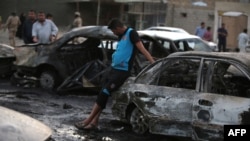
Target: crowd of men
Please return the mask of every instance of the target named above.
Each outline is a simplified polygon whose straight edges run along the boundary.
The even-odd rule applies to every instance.
[[[14,12],[12,12],[10,16],[8,18],[5,24],[2,25],[3,29],[8,29],[9,37],[9,44],[14,47],[16,46],[15,41],[15,37],[18,37],[22,39],[25,44],[38,43],[44,44],[48,44],[55,41],[57,38],[58,32],[59,30],[53,20],[53,15],[49,13],[46,13],[43,11],[36,12],[35,10],[29,10],[28,13],[27,18],[23,12],[20,16],[20,17]],[[79,12],[75,12],[75,18],[72,24],[72,28],[78,27],[82,26],[82,19]]]

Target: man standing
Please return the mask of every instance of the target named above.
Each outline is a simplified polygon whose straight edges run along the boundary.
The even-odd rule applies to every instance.
[[[199,38],[203,38],[204,34],[206,31],[205,27],[205,23],[203,22],[201,22],[200,26],[196,27],[195,34],[195,35],[201,37]]]
[[[82,25],[82,20],[80,12],[75,12],[75,16],[74,20],[72,24],[72,29],[75,28],[83,26]],[[77,43],[76,44],[78,43],[78,38],[74,38],[73,43]]]
[[[23,40],[25,44],[34,43],[33,41],[32,34],[32,27],[33,25],[36,21],[36,12],[34,10],[30,10],[28,13],[28,19],[26,19],[23,25],[22,34]]]
[[[97,128],[100,115],[102,111],[106,106],[109,96],[111,96],[111,92],[119,88],[130,75],[130,72],[132,68],[135,55],[136,51],[138,50],[153,64],[154,60],[147,50],[144,47],[139,37],[137,32],[133,29],[125,26],[121,21],[117,19],[114,19],[109,22],[108,27],[113,33],[119,37],[119,40],[116,51],[113,53],[112,57],[112,61],[110,74],[107,82],[104,84],[102,89],[97,97],[96,101],[90,114],[85,120],[75,123],[75,126],[79,129],[88,130]]]
[[[219,52],[222,52],[220,51],[225,52],[226,50],[226,41],[227,43],[226,38],[228,34],[227,30],[225,29],[225,25],[223,22],[221,26],[217,31],[218,35],[218,44]]]
[[[33,42],[38,43],[47,44],[51,42],[55,41],[57,33],[58,33],[58,29],[56,25],[55,25],[53,21],[46,19],[46,16],[44,12],[39,12],[38,15],[38,21],[36,21],[33,25],[32,32]]]
[[[8,18],[5,25],[5,28],[8,28],[9,35],[9,39],[10,45],[14,47],[15,45],[15,38],[18,26],[21,24],[19,17],[17,16],[15,12],[12,12],[10,16]]]
[[[206,32],[204,33],[203,40],[210,41],[214,40],[213,39],[212,35],[211,28],[212,27],[208,26]]]
[[[249,39],[249,37],[247,33],[247,29],[244,29],[243,32],[241,32],[238,36],[238,47],[240,52],[246,52],[246,47],[248,43]]]
[[[75,12],[75,17],[72,24],[72,28],[81,27],[82,25],[82,20],[80,12]]]

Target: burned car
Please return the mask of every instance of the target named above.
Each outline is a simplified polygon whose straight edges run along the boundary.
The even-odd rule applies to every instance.
[[[129,123],[135,133],[142,134],[147,133],[158,134],[170,136],[186,137],[195,140],[223,140],[224,132],[223,125],[241,125],[250,124],[250,58],[249,54],[212,52],[208,53],[204,52],[189,51],[187,52],[179,52],[171,54],[169,56],[159,60],[143,69],[136,77],[130,77],[117,91],[112,94],[113,103],[112,108],[112,113],[122,121]]]
[[[14,110],[4,107],[0,106],[0,141],[44,141],[49,140],[52,134],[52,130],[47,126],[41,122],[35,119]]]
[[[117,40],[117,36],[116,36],[105,26],[86,26],[84,27],[76,28],[66,33],[60,38],[54,42],[50,44],[30,44],[19,46],[14,49],[14,53],[16,57],[14,64],[17,68],[17,72],[13,75],[12,79],[12,83],[17,84],[28,82],[32,82],[38,85],[43,88],[49,89],[53,89],[59,86],[66,78],[72,74],[77,70],[89,62],[95,60],[100,60],[103,62],[108,63],[113,52],[112,48],[107,49],[104,47],[111,43],[111,47],[114,40]],[[105,46],[103,46],[102,42],[106,42]]]
[[[11,75],[15,70],[15,67],[13,66],[13,62],[15,59],[15,55],[13,53],[14,47],[10,46],[9,45],[0,43],[0,76],[3,77],[7,75]]]

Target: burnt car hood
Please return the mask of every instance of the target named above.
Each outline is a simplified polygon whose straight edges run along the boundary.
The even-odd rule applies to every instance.
[[[15,48],[6,44],[1,44],[0,42],[0,59],[3,58],[15,58],[15,56],[13,52],[14,49]]]
[[[39,45],[33,44],[35,45],[25,45],[17,47],[13,50],[14,56],[15,54],[16,60],[14,62],[15,65],[23,66],[21,65],[29,66],[33,66],[35,62],[35,60],[34,62],[36,56],[38,56],[37,47]]]
[[[52,131],[49,127],[39,121],[28,116],[13,110],[3,107],[0,106],[0,141],[14,141],[18,140],[29,141],[44,141],[51,137]]]

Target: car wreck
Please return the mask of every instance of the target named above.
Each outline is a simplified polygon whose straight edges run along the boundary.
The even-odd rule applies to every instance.
[[[224,132],[223,125],[241,125],[250,124],[250,56],[247,54],[235,53],[199,52],[191,51],[189,52],[179,52],[171,54],[169,56],[159,60],[143,69],[136,77],[131,77],[116,91],[112,95],[113,102],[112,109],[112,113],[122,121],[130,124],[134,132],[139,134],[150,133],[171,136],[186,137],[195,140],[223,140]]]
[[[19,46],[14,49],[14,53],[16,57],[14,64],[17,68],[17,72],[13,75],[12,79],[12,83],[16,84],[25,83],[32,83],[38,85],[43,88],[49,89],[53,89],[59,86],[64,80],[78,69],[86,64],[91,61],[96,60],[101,60],[102,62],[109,63],[110,57],[113,51],[112,42],[118,38],[105,26],[87,26],[85,27],[78,28],[66,33],[60,38],[54,42],[50,44],[31,44]],[[104,47],[110,45],[111,48],[108,49]],[[106,44],[103,46],[104,41]]]
[[[49,140],[52,134],[52,130],[47,126],[41,122],[35,119],[21,113],[5,107],[0,106],[0,141],[44,141]]]

